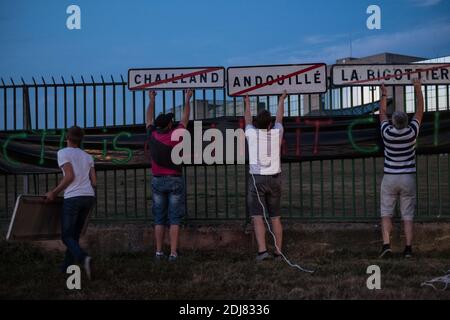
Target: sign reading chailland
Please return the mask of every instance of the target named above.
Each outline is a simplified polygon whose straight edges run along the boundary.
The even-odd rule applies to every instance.
[[[223,88],[225,84],[225,71],[224,67],[193,67],[191,68],[161,68],[133,69],[129,69],[128,74],[128,88],[131,90],[144,90],[181,89],[185,89],[189,88],[193,89],[200,88]]]

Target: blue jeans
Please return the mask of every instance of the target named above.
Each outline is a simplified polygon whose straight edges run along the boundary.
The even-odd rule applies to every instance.
[[[63,206],[63,210],[61,220],[61,226],[62,240],[67,248],[64,261],[61,271],[65,272],[68,266],[72,265],[75,263],[83,263],[85,258],[87,255],[81,248],[79,244],[79,239],[86,219],[91,209],[95,202],[95,197],[91,196],[81,196],[64,199]]]
[[[183,177],[167,176],[152,177],[152,193],[153,203],[152,210],[155,225],[180,225],[185,213],[185,187]]]

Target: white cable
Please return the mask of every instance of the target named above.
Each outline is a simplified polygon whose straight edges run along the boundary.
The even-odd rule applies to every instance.
[[[438,277],[422,283],[421,286],[429,286],[436,290],[438,290],[445,291],[450,284],[450,270],[448,270],[446,275],[441,277]],[[436,286],[432,283],[443,283],[444,285],[445,286],[441,289],[436,288]]]
[[[314,271],[305,269],[298,265],[299,264],[294,264],[289,260],[287,258],[280,249],[277,244],[276,238],[274,233],[273,233],[267,218],[266,213],[265,207],[261,200],[253,173],[250,173],[252,177],[253,180],[253,184],[255,188],[258,200],[261,206],[262,206],[264,219],[268,228],[269,233],[272,235],[274,241],[274,245],[276,249],[281,255],[285,262],[290,266],[294,268],[296,268],[303,272],[310,273],[314,273]]]

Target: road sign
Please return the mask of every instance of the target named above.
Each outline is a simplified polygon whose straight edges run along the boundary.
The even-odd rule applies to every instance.
[[[326,65],[322,63],[317,63],[313,64],[277,65],[238,67],[229,67],[227,70],[227,87],[229,96],[260,95],[269,95],[280,94],[285,90],[290,94],[313,93],[324,93],[327,89],[327,78]]]
[[[412,85],[412,80],[416,78],[420,79],[423,85],[429,85],[450,84],[450,64],[442,63],[434,63],[432,64],[403,64],[399,65],[393,64],[358,64],[334,65],[332,68],[332,82],[334,86],[368,86],[385,84],[386,85]]]
[[[131,90],[147,90],[152,89],[156,90],[161,89],[214,88],[224,88],[225,71],[224,67],[195,67],[193,68],[158,68],[136,69],[129,69],[128,74],[128,88]]]

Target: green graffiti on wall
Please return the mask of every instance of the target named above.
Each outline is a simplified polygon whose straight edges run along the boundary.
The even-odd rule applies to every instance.
[[[368,117],[360,118],[353,120],[348,127],[348,132],[347,130],[348,138],[353,148],[359,152],[366,154],[375,153],[377,153],[380,149],[378,145],[374,145],[370,147],[366,147],[364,148],[357,145],[354,139],[352,131],[353,131],[353,127],[357,125],[370,124],[375,123],[375,119],[371,116]]]

